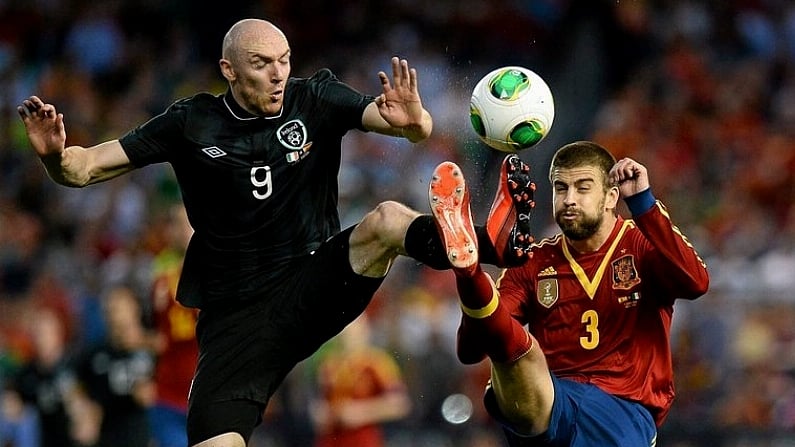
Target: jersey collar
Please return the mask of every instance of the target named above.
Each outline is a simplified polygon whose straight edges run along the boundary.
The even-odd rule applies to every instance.
[[[259,119],[268,119],[277,118],[281,116],[283,109],[279,111],[279,115],[263,117],[255,115],[247,111],[238,104],[234,98],[230,89],[229,88],[222,98],[224,104],[233,117],[241,121],[247,121]]]

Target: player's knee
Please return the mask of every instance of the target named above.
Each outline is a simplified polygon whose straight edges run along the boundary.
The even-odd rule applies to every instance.
[[[372,212],[374,219],[385,222],[408,212],[408,208],[404,205],[396,201],[388,200],[389,201],[384,201],[378,204]]]
[[[401,244],[405,234],[405,230],[411,222],[419,213],[396,201],[385,201],[380,203],[370,212],[365,216],[360,225],[370,233],[372,237],[383,241],[387,245],[394,245]]]
[[[193,447],[245,447],[246,443],[244,439],[240,434],[232,432],[222,434],[194,445]]]

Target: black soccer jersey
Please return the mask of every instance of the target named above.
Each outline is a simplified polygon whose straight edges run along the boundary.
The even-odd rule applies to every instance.
[[[122,137],[120,141],[128,157],[136,167],[165,161],[171,164],[178,180],[189,217],[195,232],[186,256],[178,297],[183,304],[197,306],[229,297],[240,299],[249,298],[276,279],[288,260],[308,253],[341,228],[338,210],[338,175],[340,166],[342,137],[351,129],[362,129],[363,110],[375,97],[362,94],[340,81],[326,68],[309,78],[290,78],[287,83],[282,112],[276,117],[254,117],[235,102],[230,92],[216,96],[205,93],[177,101],[165,111]]]

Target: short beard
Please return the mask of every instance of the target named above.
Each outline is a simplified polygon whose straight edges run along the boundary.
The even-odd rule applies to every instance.
[[[602,214],[592,217],[585,216],[581,212],[581,220],[577,221],[570,221],[562,219],[562,212],[558,212],[554,218],[565,236],[571,240],[578,241],[587,239],[594,235],[602,224],[604,218]]]

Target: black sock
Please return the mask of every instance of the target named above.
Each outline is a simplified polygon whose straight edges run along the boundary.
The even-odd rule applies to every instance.
[[[451,268],[436,225],[431,215],[421,215],[410,224],[404,240],[404,245],[409,256],[436,270],[446,270]],[[479,263],[497,265],[497,255],[485,227],[475,225],[475,232],[478,240],[479,252]]]
[[[475,231],[478,242],[479,263],[483,264],[498,265],[498,259],[496,251],[489,237],[485,226],[479,226],[475,225]]]
[[[431,215],[421,215],[412,222],[407,230],[404,241],[405,249],[409,256],[436,270],[446,270],[451,268],[436,225]]]

